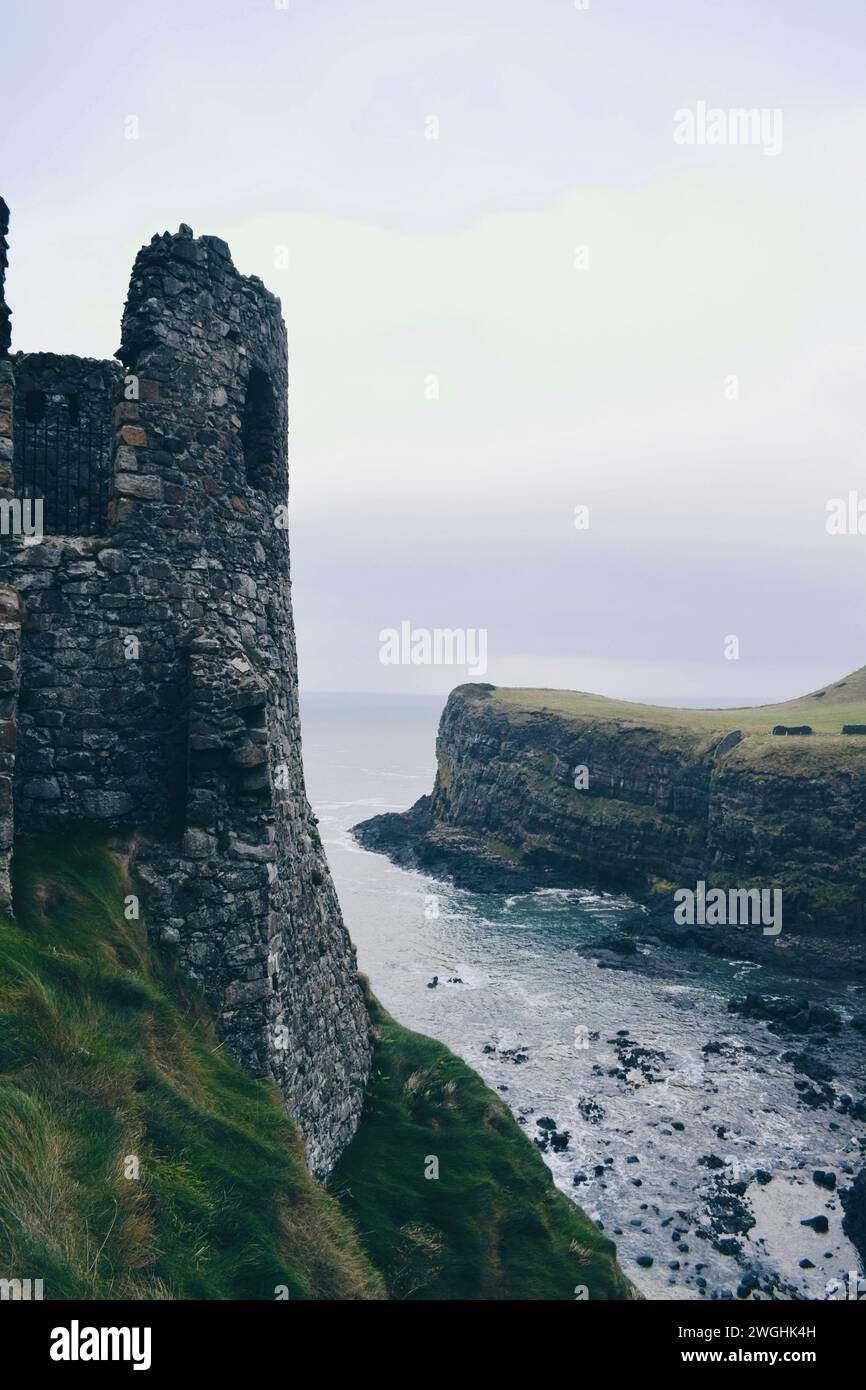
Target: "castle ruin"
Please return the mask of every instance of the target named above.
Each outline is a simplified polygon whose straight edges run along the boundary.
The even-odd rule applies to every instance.
[[[14,833],[58,833],[83,823],[129,839],[132,866],[146,887],[144,914],[150,932],[173,948],[183,969],[205,992],[228,1051],[253,1074],[275,1078],[303,1133],[312,1171],[325,1177],[358,1124],[370,1062],[369,1024],[351,947],[303,783],[287,528],[287,342],[279,302],[257,278],[240,276],[223,241],[187,229],[155,236],[135,259],[115,362],[44,353],[10,354],[9,314],[3,293],[9,209],[0,200],[0,508],[7,524],[41,501],[44,535],[0,534],[0,903],[9,908]]]

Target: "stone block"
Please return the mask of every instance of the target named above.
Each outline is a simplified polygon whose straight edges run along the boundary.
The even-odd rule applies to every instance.
[[[133,497],[148,500],[160,500],[162,492],[162,483],[158,476],[150,475],[144,475],[125,473],[115,474],[114,485],[116,493],[123,497]]]
[[[217,842],[214,836],[200,829],[190,828],[184,833],[181,849],[182,854],[189,858],[198,859],[209,858],[217,853]]]
[[[147,438],[145,430],[141,426],[127,424],[122,426],[118,432],[118,438],[120,443],[128,445],[135,448],[145,447],[147,443]]]

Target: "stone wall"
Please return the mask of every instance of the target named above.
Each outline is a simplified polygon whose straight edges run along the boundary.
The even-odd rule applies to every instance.
[[[0,355],[0,501],[10,500],[13,495],[13,429],[14,375],[11,362]],[[2,533],[0,535],[0,546],[3,542]]]
[[[7,586],[0,586],[0,905],[8,905],[11,901],[10,865],[14,839],[13,796],[13,781],[16,740],[16,714],[20,676],[20,644],[21,632],[19,599],[15,590]]]
[[[4,200],[0,197],[0,358],[4,357],[8,352],[11,342],[11,314],[5,299],[5,278],[8,261],[8,249],[9,209]]]
[[[325,1175],[357,1126],[369,1067],[368,1022],[349,941],[303,784],[287,534],[287,346],[279,303],[257,279],[239,276],[224,242],[181,230],[155,237],[135,260],[119,350],[126,376],[109,364],[90,364],[99,382],[116,381],[111,494],[104,537],[47,537],[38,545],[0,539],[0,579],[23,601],[14,793],[16,830],[57,830],[84,819],[130,834],[146,895],[145,917],[210,999],[228,1050],[255,1074],[275,1076],[304,1133],[313,1170]],[[4,690],[0,665],[0,745],[3,740]],[[0,751],[0,785],[10,774]],[[16,743],[13,709],[8,743]],[[0,862],[4,814],[0,797]]]
[[[153,641],[142,643],[140,634],[147,616],[162,608],[137,594],[129,559],[105,540],[46,537],[41,544],[21,545],[8,569],[25,609],[15,795],[18,828],[46,832],[60,821],[96,821],[110,826],[128,822],[157,832],[182,826],[186,753],[186,696],[180,663],[163,659],[168,654]]]
[[[113,412],[121,389],[122,369],[118,363],[47,353],[17,354],[13,360],[15,380],[14,430],[15,446],[15,494],[43,499],[43,529],[46,534],[74,536],[105,533],[113,439]]]

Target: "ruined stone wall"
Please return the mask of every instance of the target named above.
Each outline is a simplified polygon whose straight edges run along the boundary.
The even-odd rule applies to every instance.
[[[11,902],[10,866],[14,834],[13,789],[20,665],[20,643],[19,600],[15,589],[0,586],[0,908],[8,908]],[[8,258],[9,208],[0,197],[0,505],[11,500],[13,485],[13,432],[14,376],[8,353],[11,340],[11,314],[5,299],[5,280]]]
[[[15,586],[25,610],[15,783],[16,820],[20,829],[48,832],[60,821],[94,821],[110,826],[126,823],[162,832],[182,824],[186,749],[184,677],[178,662],[163,661],[164,651],[153,641],[143,646],[138,633],[145,621],[146,605],[137,593],[128,559],[104,540],[46,537],[41,544],[19,545],[13,561],[0,571]]]
[[[43,500],[42,528],[45,534],[75,536],[105,532],[113,437],[113,412],[120,392],[122,369],[118,363],[47,353],[17,354],[13,359],[15,394],[13,422],[15,445],[15,494]]]
[[[147,887],[147,924],[175,949],[181,965],[205,989],[229,1051],[255,1074],[275,1076],[304,1132],[313,1171],[325,1174],[357,1126],[369,1065],[368,1022],[350,945],[306,795],[302,771],[287,537],[287,347],[279,303],[257,279],[240,277],[223,242],[182,230],[156,237],[136,259],[123,321],[120,355],[127,375],[125,392],[118,377],[112,482],[106,536],[82,539],[46,538],[40,546],[0,540],[0,577],[13,608],[19,594],[25,609],[14,682],[20,680],[14,774],[15,829],[52,829],[82,819],[135,832],[135,865]],[[10,773],[0,751],[0,893],[2,889],[2,785]],[[3,739],[4,685],[0,668],[0,744]],[[15,746],[14,709],[8,743]]]
[[[13,433],[14,375],[11,362],[0,354],[0,502],[10,500],[13,495]],[[2,532],[0,534],[0,547],[3,543]]]
[[[13,589],[0,588],[0,907],[11,903],[10,867],[14,840],[13,785],[16,739],[16,713],[20,682],[20,661],[21,629],[18,596]]]
[[[11,314],[5,299],[5,279],[8,260],[8,247],[9,209],[4,200],[0,197],[0,358],[4,357],[8,352],[11,342]]]
[[[238,276],[224,242],[182,230],[156,239],[136,259],[122,329],[121,358],[140,383],[140,402],[121,407],[113,509],[115,543],[151,591],[171,598],[171,615],[159,618],[157,638],[171,660],[184,653],[189,717],[186,828],[179,857],[152,856],[150,877],[166,934],[174,938],[186,969],[201,979],[218,1009],[229,1047],[251,1070],[276,1074],[305,1133],[314,1170],[325,1172],[357,1125],[369,1063],[368,1023],[350,947],[304,788],[297,703],[297,670],[290,596],[287,528],[287,344],[279,303],[257,279]],[[152,570],[156,553],[170,565],[170,575]]]
[[[5,299],[5,281],[8,259],[8,246],[9,210],[4,200],[0,197],[0,501],[11,497],[13,449],[12,436],[12,414],[14,398],[14,378],[11,365],[8,360],[8,352],[11,341],[11,313]]]

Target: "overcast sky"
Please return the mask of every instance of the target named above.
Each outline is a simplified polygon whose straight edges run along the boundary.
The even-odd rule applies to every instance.
[[[467,677],[460,668],[381,664],[379,632],[395,626],[486,629],[489,680],[503,684],[568,686],[639,699],[777,699],[809,690],[866,662],[866,536],[827,534],[827,501],[856,490],[865,501],[866,304],[864,186],[864,0],[598,0],[366,0],[149,0],[147,6],[84,0],[78,5],[6,4],[1,188],[12,210],[9,286],[14,348],[112,355],[133,255],[153,233],[185,223],[228,240],[237,265],[281,295],[290,339],[291,564],[304,689],[444,692]],[[780,141],[717,145],[677,143],[675,112],[762,109]],[[724,658],[728,636],[739,637],[739,660]],[[589,529],[575,529],[576,506],[588,507]]]

